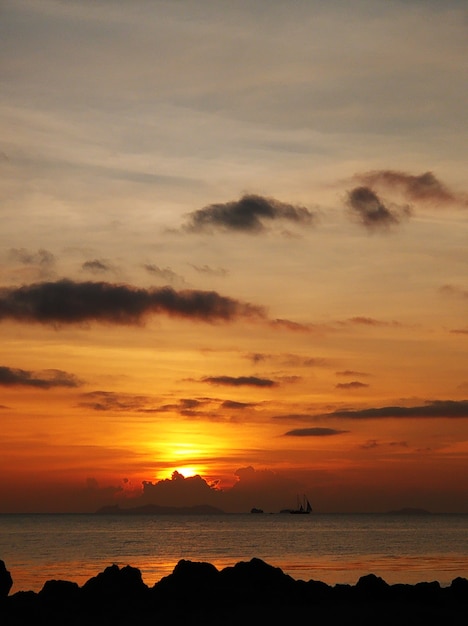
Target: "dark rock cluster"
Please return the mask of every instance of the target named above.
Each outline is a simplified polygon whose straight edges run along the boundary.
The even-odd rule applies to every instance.
[[[143,581],[140,570],[129,566],[111,565],[80,587],[74,582],[49,579],[38,593],[31,591],[21,591],[9,595],[13,580],[4,563],[0,560],[0,625],[5,626],[48,625],[85,626],[136,626],[164,624],[179,625],[242,625],[300,621],[309,624],[343,624],[409,626],[437,623],[451,625],[468,623],[468,579],[455,578],[449,587],[441,587],[438,582],[422,582],[414,585],[400,584],[390,585],[373,574],[361,577],[355,585],[328,585],[322,582],[297,580],[259,559],[255,558],[220,570],[210,563],[180,560],[172,573],[149,588]]]

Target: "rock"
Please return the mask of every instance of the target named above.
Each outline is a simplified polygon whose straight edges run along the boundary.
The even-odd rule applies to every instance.
[[[373,574],[369,574],[359,578],[358,582],[356,584],[356,590],[361,598],[364,598],[370,600],[379,600],[385,597],[390,588],[387,582],[381,578]]]
[[[0,598],[7,597],[13,584],[13,581],[10,572],[6,568],[4,561],[0,559]]]
[[[87,581],[81,588],[83,599],[88,602],[94,602],[104,605],[119,606],[123,604],[130,605],[138,604],[147,592],[148,588],[142,580],[141,571],[128,565],[122,568],[114,564],[108,567],[102,572]]]

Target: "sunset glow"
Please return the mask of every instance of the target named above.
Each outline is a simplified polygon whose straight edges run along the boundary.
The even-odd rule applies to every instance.
[[[2,422],[0,512],[91,511],[108,504],[214,505],[228,512],[249,511],[253,505],[276,512],[306,492],[317,511],[382,511],[412,506],[435,511],[468,512],[468,184],[466,176],[467,44],[466,8],[460,2],[268,2],[232,2],[220,10],[217,2],[110,2],[7,0],[2,7],[3,91],[0,101],[3,144],[0,151],[2,216],[0,280],[0,418]]]

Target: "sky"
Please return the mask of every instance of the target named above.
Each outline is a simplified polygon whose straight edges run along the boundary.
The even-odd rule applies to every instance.
[[[468,154],[468,9],[465,1],[445,0],[289,0],[2,0],[0,4],[0,167],[0,337],[0,512],[91,512],[105,505],[211,505],[233,513],[258,508],[273,512],[296,505],[296,495],[306,493],[316,512],[377,512],[409,507],[468,513]]]

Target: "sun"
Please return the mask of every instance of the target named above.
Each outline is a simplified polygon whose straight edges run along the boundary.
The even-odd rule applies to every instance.
[[[192,477],[198,475],[202,476],[204,469],[200,466],[188,465],[186,466],[174,466],[163,471],[158,473],[158,480],[164,480],[171,479],[174,472],[176,472],[186,478]]]

